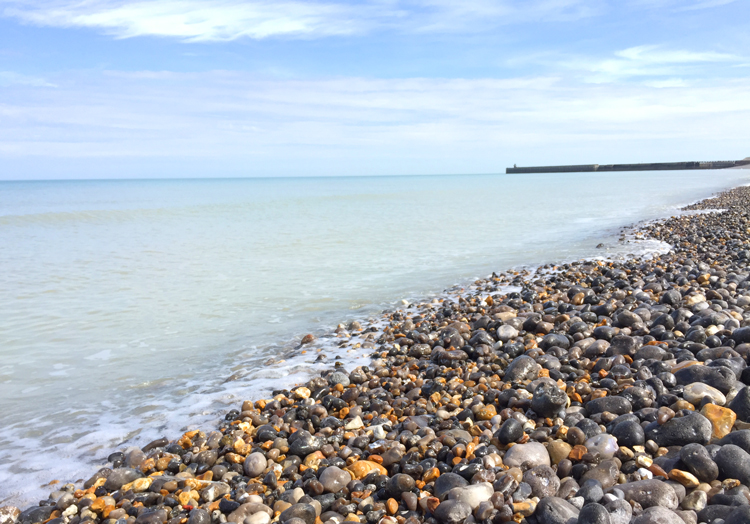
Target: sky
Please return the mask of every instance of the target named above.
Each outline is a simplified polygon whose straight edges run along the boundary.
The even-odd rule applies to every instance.
[[[0,0],[0,179],[135,178],[499,173],[511,164],[526,165],[738,159],[750,156],[750,1],[744,0],[279,0],[139,0]]]

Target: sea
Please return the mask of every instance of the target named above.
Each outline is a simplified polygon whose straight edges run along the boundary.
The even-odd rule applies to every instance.
[[[176,438],[187,429],[213,429],[230,409],[239,408],[244,399],[268,398],[273,390],[299,383],[338,360],[349,369],[367,363],[372,349],[354,344],[342,347],[333,330],[354,320],[377,328],[384,312],[438,297],[448,288],[467,285],[496,271],[590,258],[644,254],[669,248],[657,242],[618,241],[623,227],[680,213],[680,207],[727,188],[750,183],[749,170],[614,173],[150,180],[0,181],[0,505],[27,506],[45,498],[54,487],[48,483],[84,480],[105,464],[107,455],[164,436]],[[308,333],[318,338],[300,351],[299,341]]]

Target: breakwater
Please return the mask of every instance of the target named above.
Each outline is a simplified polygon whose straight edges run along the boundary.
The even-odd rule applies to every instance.
[[[518,167],[506,168],[506,174],[543,173],[592,172],[638,171],[681,170],[697,170],[720,169],[743,167],[750,165],[750,157],[743,160],[699,162],[699,161],[659,163],[615,164],[602,165],[598,164],[554,166]]]

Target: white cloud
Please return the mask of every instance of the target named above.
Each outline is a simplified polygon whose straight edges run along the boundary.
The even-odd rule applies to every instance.
[[[677,10],[684,11],[698,10],[724,6],[735,2],[738,0],[703,0],[692,4],[680,6]]]
[[[415,32],[479,30],[520,21],[567,20],[590,16],[595,12],[591,0],[469,0],[458,2],[446,0],[367,0],[355,4],[342,1],[204,0],[143,0],[132,2],[121,0],[44,0],[31,2],[27,0],[0,0],[1,15],[39,26],[94,29],[119,38],[146,36],[173,37],[187,42],[208,41],[227,41],[242,38],[260,39],[274,36],[307,38],[366,33],[376,28]]]
[[[44,79],[39,77],[24,75],[16,72],[8,71],[0,71],[0,87],[5,87],[13,85],[23,85],[37,87],[57,87],[56,85],[51,83]]]
[[[347,78],[313,81],[270,81],[238,73],[216,72],[199,74],[153,73],[116,73],[67,81],[57,90],[10,89],[0,104],[0,158],[23,159],[28,168],[37,159],[91,159],[103,173],[124,158],[150,165],[163,160],[184,170],[205,161],[220,170],[229,166],[248,166],[249,174],[348,174],[353,167],[366,174],[474,171],[498,171],[506,158],[540,158],[540,151],[565,162],[572,148],[587,148],[592,158],[616,158],[624,148],[637,143],[640,159],[652,149],[651,158],[664,158],[657,150],[669,142],[671,150],[717,144],[727,147],[749,141],[750,80],[698,82],[685,86],[665,86],[576,84],[552,77],[507,79],[409,79],[387,80]]]
[[[675,12],[694,11],[719,7],[737,2],[739,0],[630,0],[630,4],[639,8],[668,9]]]
[[[198,0],[169,0],[125,2],[107,0],[82,2],[61,2],[33,3],[5,2],[11,5],[4,10],[5,16],[17,18],[25,22],[42,26],[93,28],[121,38],[151,35],[178,38],[188,41],[225,41],[243,37],[262,38],[273,36],[321,36],[351,33],[360,29],[345,6],[322,3],[253,1],[248,3],[228,0],[213,2]]]
[[[637,77],[674,77],[704,71],[701,67],[706,64],[725,64],[731,66],[743,63],[746,59],[737,55],[707,51],[698,52],[687,50],[673,49],[652,45],[642,45],[615,52],[613,57],[601,59],[594,59],[587,57],[579,57],[562,61],[562,65],[567,69],[580,71],[584,74],[587,81],[597,83],[610,82],[626,78]]]

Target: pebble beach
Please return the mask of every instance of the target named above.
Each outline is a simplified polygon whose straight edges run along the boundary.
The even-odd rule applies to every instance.
[[[383,326],[340,325],[335,335],[343,340],[366,340],[372,358],[351,369],[337,363],[305,383],[259,399],[249,399],[224,415],[221,424],[155,440],[141,448],[114,449],[100,469],[82,479],[50,479],[50,497],[29,508],[0,507],[0,524],[343,524],[498,524],[506,522],[537,524],[734,524],[750,522],[750,387],[750,187],[739,187],[689,206],[679,216],[644,224],[628,232],[629,238],[655,240],[672,246],[668,253],[614,260],[598,259],[498,273],[434,300],[388,312]],[[307,335],[300,350],[315,350],[316,338]]]

